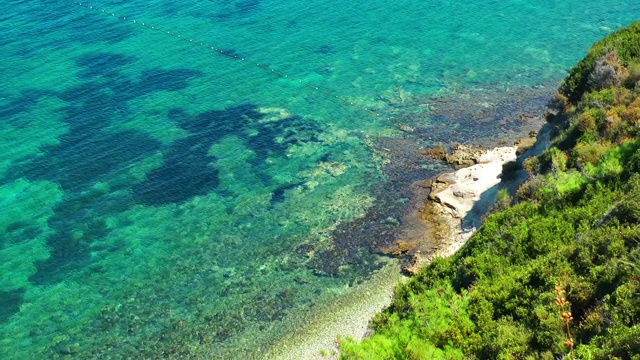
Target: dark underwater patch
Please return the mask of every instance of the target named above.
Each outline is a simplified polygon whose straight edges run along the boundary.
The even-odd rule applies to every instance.
[[[160,148],[160,143],[143,133],[132,131],[125,131],[114,134],[81,134],[77,132],[72,132],[61,137],[61,146],[47,147],[44,152],[45,156],[36,157],[20,167],[11,170],[17,175],[34,180],[46,180],[60,184],[65,191],[80,192],[85,189],[100,181],[106,181],[119,171],[127,168]]]
[[[214,110],[205,112],[194,116],[190,116],[183,110],[171,110],[170,115],[172,120],[176,121],[178,126],[190,132],[199,136],[206,136],[215,142],[225,136],[238,133],[246,126],[251,119],[258,120],[265,116],[256,110],[258,109],[253,105],[243,105],[224,110]]]
[[[261,3],[261,0],[243,0],[241,1],[240,1],[235,4],[235,8],[240,15],[246,16],[258,9]]]
[[[185,89],[189,86],[189,80],[195,77],[203,76],[203,72],[189,69],[172,69],[168,70],[157,68],[144,71],[140,77],[137,87],[143,93],[158,91],[177,91]]]
[[[184,202],[216,190],[223,196],[235,196],[219,188],[219,170],[212,166],[216,158],[208,155],[209,148],[227,136],[234,135],[244,140],[246,146],[257,154],[249,164],[266,187],[272,184],[272,178],[263,170],[267,157],[286,156],[287,148],[300,142],[316,141],[321,128],[297,116],[270,122],[259,122],[265,115],[259,112],[256,106],[249,104],[222,110],[214,110],[192,115],[185,109],[173,109],[168,112],[168,118],[191,135],[165,146],[145,133],[133,130],[114,132],[106,131],[115,121],[134,115],[128,105],[128,100],[157,91],[177,91],[186,88],[194,77],[201,76],[201,72],[188,69],[150,69],[137,76],[123,76],[120,69],[136,59],[113,53],[100,53],[80,57],[76,64],[83,69],[78,76],[87,81],[55,95],[69,104],[61,111],[70,130],[59,138],[59,144],[43,148],[42,156],[24,159],[10,169],[11,177],[58,182],[65,191],[64,199],[56,206],[48,224],[54,232],[46,240],[52,256],[36,263],[37,272],[29,278],[35,284],[50,284],[62,281],[91,262],[90,253],[110,231],[103,220],[106,214],[122,212],[136,203],[153,206]],[[111,184],[111,190],[131,190],[124,195],[104,194],[94,191],[92,187],[95,183],[112,180],[117,173],[124,171],[159,150],[164,154],[162,166],[149,172],[144,182],[133,184]],[[17,100],[14,105],[26,111],[40,94],[34,93]],[[285,191],[298,185],[294,184],[275,188],[272,205],[285,200]],[[34,233],[26,230],[15,230],[15,234],[21,237]],[[247,128],[256,130],[250,137],[246,133]]]
[[[261,160],[264,160],[270,156],[285,156],[288,148],[299,143],[318,142],[317,135],[322,132],[322,128],[314,123],[305,122],[302,117],[294,115],[288,118],[273,122],[268,122],[257,124],[253,127],[257,130],[257,135],[250,137],[247,142],[247,146],[256,153]]]
[[[133,192],[137,202],[146,205],[156,206],[171,203],[181,203],[199,195],[204,195],[216,188],[219,184],[218,171],[210,165],[215,159],[207,155],[209,141],[204,141],[202,136],[192,136],[174,142],[165,156],[163,166],[150,172],[146,181],[133,187]]]
[[[20,243],[28,240],[33,239],[42,234],[42,229],[39,227],[28,223],[23,221],[17,221],[10,224],[6,227],[4,236],[0,238],[0,249]]]
[[[45,240],[50,251],[50,257],[44,260],[36,262],[37,272],[28,279],[33,283],[39,285],[53,284],[68,278],[70,274],[81,269],[91,261],[90,251],[100,248],[99,242],[109,234],[110,230],[103,219],[105,214],[119,213],[128,209],[134,205],[132,197],[128,193],[110,194],[89,190],[82,193],[73,193],[65,197],[54,209],[54,214],[48,221],[48,226],[56,232]]]
[[[39,101],[45,96],[53,94],[52,92],[43,90],[37,90],[33,89],[31,90],[23,91],[20,96],[6,105],[0,105],[0,119],[3,119],[3,121],[8,121],[11,117],[21,113],[29,111],[33,105],[34,105]]]
[[[315,135],[321,131],[319,126],[306,124],[300,116],[294,116],[278,121],[259,123],[265,115],[257,111],[257,106],[247,104],[223,110],[214,110],[190,116],[186,110],[177,108],[169,110],[168,117],[183,129],[189,131],[192,135],[171,144],[164,153],[164,162],[162,167],[154,170],[147,174],[147,180],[134,186],[135,200],[142,204],[158,206],[170,203],[180,203],[215,190],[223,196],[229,195],[216,188],[219,184],[218,171],[212,165],[216,159],[207,154],[210,148],[226,136],[235,135],[245,140],[245,145],[258,156],[249,160],[254,172],[264,185],[270,184],[272,180],[262,169],[265,165],[265,160],[271,156],[285,156],[288,148],[298,142],[319,141]],[[295,184],[276,189],[272,200],[273,204],[284,200],[284,191],[299,184]],[[248,138],[244,132],[249,126],[257,132]]]
[[[336,53],[336,51],[334,47],[332,45],[328,44],[325,44],[320,46],[314,51],[318,54],[327,55],[331,55]]]
[[[180,127],[193,134],[189,137],[173,142],[164,153],[164,161],[163,166],[150,172],[147,176],[146,181],[134,186],[133,191],[136,201],[142,204],[156,206],[172,203],[181,203],[197,196],[204,195],[213,190],[219,185],[218,170],[211,166],[216,159],[208,155],[209,148],[225,136],[238,133],[245,128],[251,119],[258,119],[263,116],[253,105],[244,105],[220,111],[214,109],[191,117],[184,109],[171,109],[167,116]]]
[[[279,136],[284,135],[286,131],[287,125],[292,119],[285,119],[278,122],[261,124],[256,126],[257,134],[251,137],[249,142],[247,140],[247,146],[258,155],[258,160],[263,161],[267,159],[271,154],[283,156],[287,148],[287,144],[277,140]]]
[[[17,289],[10,291],[0,291],[0,323],[7,321],[10,317],[19,312],[20,306],[23,302],[23,298],[25,291],[24,289]]]
[[[70,130],[59,138],[59,144],[43,148],[43,155],[18,161],[9,171],[12,178],[23,177],[32,180],[46,180],[60,184],[65,191],[64,199],[54,208],[54,214],[47,223],[54,232],[46,241],[51,253],[50,258],[36,263],[37,271],[29,280],[36,284],[50,284],[61,281],[90,261],[91,246],[108,235],[109,231],[103,219],[105,214],[119,212],[134,204],[132,196],[123,195],[115,196],[96,193],[91,187],[98,182],[112,180],[117,173],[124,171],[162,148],[162,144],[143,132],[132,130],[113,132],[105,130],[116,120],[133,115],[126,102],[136,97],[158,91],[174,91],[186,88],[193,77],[199,76],[201,72],[188,69],[152,69],[142,72],[139,77],[123,76],[119,69],[135,60],[115,53],[100,53],[80,57],[76,64],[82,68],[79,77],[88,81],[54,95],[68,103],[62,120],[67,123]],[[171,189],[182,189],[187,182],[186,192],[174,192],[168,201],[183,201],[197,194],[204,193],[217,185],[217,173],[200,176],[192,171],[190,165],[201,169],[213,159],[206,157],[207,148],[200,151],[194,150],[192,144],[178,141],[173,146],[175,151],[188,154],[184,159],[170,154],[167,164],[173,171],[166,174],[159,172],[161,178],[169,183]],[[26,111],[42,94],[34,93],[26,95],[10,104],[13,110]],[[19,237],[26,237],[34,232],[26,230],[14,231]],[[122,189],[131,184],[111,184]]]
[[[285,191],[293,189],[304,184],[301,182],[297,183],[287,184],[277,188],[272,192],[272,196],[270,200],[270,205],[273,206],[284,201],[286,199],[285,195]]]
[[[36,263],[37,271],[29,280],[36,284],[51,284],[65,279],[69,274],[89,262],[90,244],[102,240],[109,232],[102,218],[111,209],[102,202],[99,195],[87,189],[97,182],[110,180],[117,173],[131,166],[152,152],[160,148],[160,144],[145,134],[133,131],[127,131],[114,134],[88,134],[84,136],[76,131],[62,137],[61,146],[49,148],[45,152],[46,156],[32,159],[19,174],[31,179],[44,179],[59,183],[65,191],[65,196],[62,202],[54,208],[54,214],[47,223],[56,232],[46,239],[51,254],[48,259]]]
[[[34,158],[12,172],[31,179],[43,179],[60,183],[66,191],[81,191],[96,182],[108,179],[113,173],[130,166],[161,148],[161,144],[143,132],[131,130],[114,133],[102,131],[113,124],[113,120],[133,114],[125,102],[138,96],[156,91],[173,91],[183,89],[187,86],[189,80],[201,72],[187,69],[154,69],[143,72],[139,80],[133,80],[129,77],[121,76],[119,69],[134,59],[111,53],[100,53],[81,57],[76,63],[85,69],[79,76],[93,79],[58,94],[59,98],[69,103],[63,119],[69,126],[69,132],[62,136],[58,145],[44,148],[44,156]],[[25,96],[15,105],[23,108],[34,102],[31,98],[38,94],[30,94],[29,98]],[[110,78],[106,83],[95,78]]]
[[[135,62],[135,58],[115,53],[98,53],[82,56],[76,62],[77,65],[85,69],[78,74],[78,76],[83,79],[91,79],[95,77],[103,77],[113,79],[118,75],[121,68],[126,65]]]
[[[29,39],[40,39],[40,41],[27,41],[21,43],[15,54],[26,59],[40,56],[41,49],[60,49],[64,47],[73,47],[75,43],[84,46],[89,44],[102,43],[114,44],[124,41],[133,34],[133,29],[129,24],[111,19],[103,14],[99,14],[65,4],[58,11],[53,8],[56,4],[50,1],[44,6],[33,6],[29,12],[33,23],[39,26],[24,26],[19,36]],[[62,23],[59,15],[69,13],[74,13],[78,16]]]
[[[50,225],[57,232],[47,238],[47,245],[51,254],[48,259],[36,262],[36,273],[29,277],[29,281],[36,285],[50,285],[67,279],[70,274],[80,269],[90,261],[90,246],[92,242],[100,240],[109,233],[103,220],[91,218],[96,215],[92,208],[85,209],[86,203],[82,197],[76,201],[66,201],[55,209],[56,213],[50,221]]]
[[[261,0],[241,0],[232,5],[228,5],[225,9],[217,13],[216,16],[219,20],[228,20],[236,18],[245,18],[251,15],[258,10],[261,4]]]

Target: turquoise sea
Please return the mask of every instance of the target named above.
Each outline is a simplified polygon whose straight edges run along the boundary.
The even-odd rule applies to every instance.
[[[0,324],[0,359],[259,358],[275,341],[300,329],[314,310],[349,293],[391,260],[379,254],[402,231],[402,216],[411,200],[410,184],[447,168],[418,154],[422,148],[456,142],[496,143],[525,129],[519,107],[538,109],[547,101],[562,78],[596,40],[640,17],[639,1],[410,0],[402,1],[183,0],[100,0],[84,3],[61,0],[7,0],[0,2]]]

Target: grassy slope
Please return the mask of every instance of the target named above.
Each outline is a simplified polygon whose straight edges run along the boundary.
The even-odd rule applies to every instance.
[[[452,258],[437,260],[406,284],[398,287],[393,305],[374,319],[375,335],[361,342],[346,340],[341,343],[342,359],[556,359],[564,356],[585,359],[640,359],[640,21],[595,43],[588,55],[571,72],[560,88],[559,98],[565,102],[564,111],[555,119],[561,129],[549,151],[523,164],[532,176],[518,191],[512,205],[487,217],[485,223],[464,248]]]

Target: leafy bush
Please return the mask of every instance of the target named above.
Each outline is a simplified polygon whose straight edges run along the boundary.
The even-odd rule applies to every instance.
[[[632,62],[640,57],[640,22],[636,22],[625,28],[617,31],[609,35],[595,44],[589,51],[586,57],[579,62],[570,72],[568,77],[564,80],[560,88],[560,92],[572,103],[577,103],[588,89],[589,76],[592,72],[597,61],[602,58],[605,54],[615,51],[617,57],[623,65],[628,64]]]
[[[627,65],[627,72],[625,76],[622,80],[622,84],[626,87],[630,89],[637,87],[640,80],[640,62],[637,61],[633,61]]]
[[[518,161],[510,161],[502,165],[502,179],[506,181],[515,179],[517,176],[517,172],[522,169],[523,169],[523,165],[522,162]]]
[[[537,156],[535,157],[531,157],[525,160],[523,166],[523,167],[527,172],[528,174],[533,175],[537,174],[541,171],[539,158]]]
[[[629,181],[625,198],[618,204],[617,209],[618,218],[620,218],[623,222],[631,224],[640,223],[640,174],[635,173]]]
[[[576,161],[583,165],[586,164],[590,164],[594,165],[601,160],[604,155],[611,145],[607,143],[603,144],[599,143],[593,143],[591,144],[579,142],[575,147],[572,153]]]
[[[620,84],[620,63],[614,50],[608,54],[604,56],[595,63],[593,68],[588,77],[588,86],[593,89],[599,90],[611,88]]]

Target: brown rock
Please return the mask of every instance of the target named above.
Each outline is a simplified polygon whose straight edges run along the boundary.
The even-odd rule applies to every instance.
[[[478,163],[478,158],[484,154],[485,150],[479,147],[475,146],[459,144],[452,148],[452,153],[445,155],[445,160],[448,164],[453,165],[459,168],[472,166]]]
[[[535,136],[523,139],[518,140],[514,145],[517,147],[516,154],[518,156],[522,154],[533,147],[535,145],[537,140],[536,140]]]
[[[434,201],[439,201],[437,195],[442,191],[449,187],[449,186],[455,182],[451,177],[451,173],[446,173],[438,176],[432,179],[429,186],[430,191],[429,196],[429,200]]]
[[[478,163],[478,158],[486,151],[481,147],[459,144],[454,146],[449,154],[443,146],[438,146],[434,148],[428,149],[421,153],[424,156],[435,159],[441,160],[450,165],[453,165],[458,168],[471,166]]]
[[[437,147],[425,150],[421,154],[426,157],[435,159],[440,160],[445,160],[447,154],[446,149],[442,146],[437,146]]]
[[[412,251],[417,247],[417,242],[405,239],[399,239],[390,247],[382,250],[383,253],[392,255],[397,256],[405,254]]]

